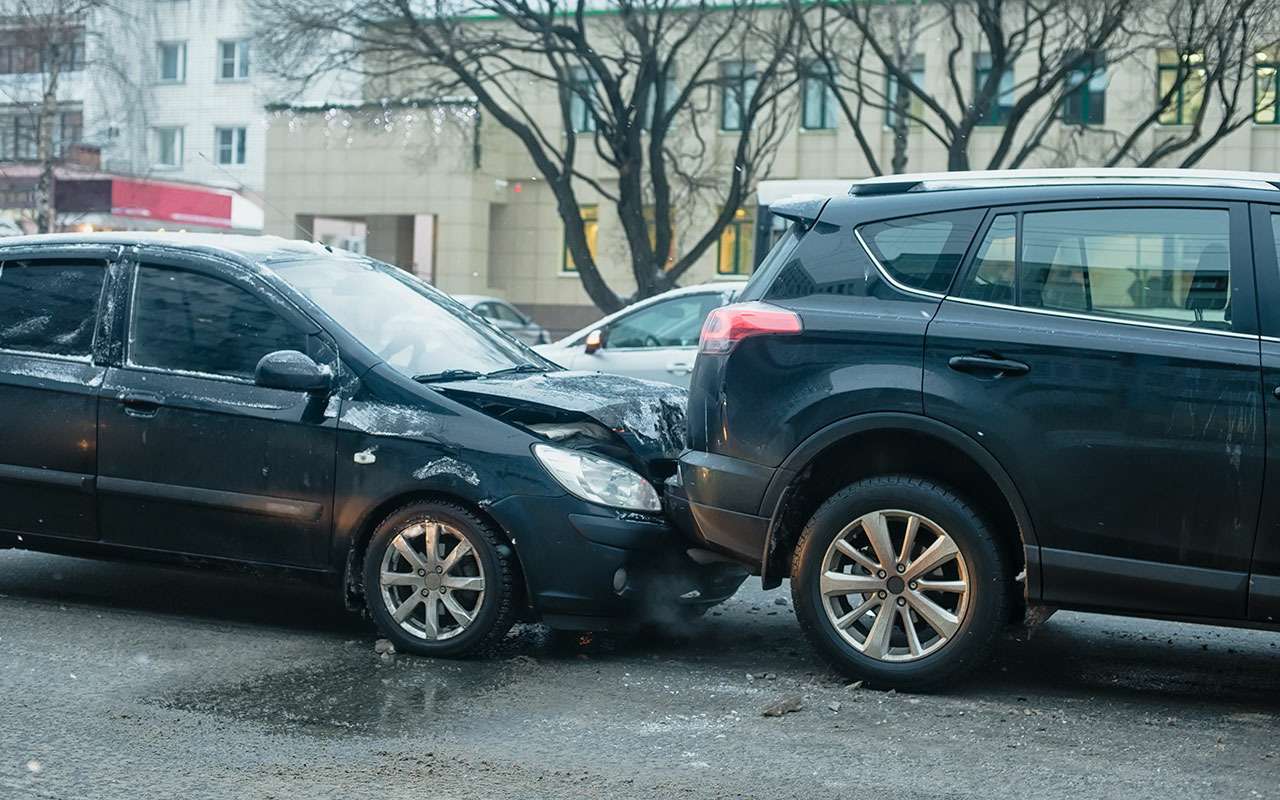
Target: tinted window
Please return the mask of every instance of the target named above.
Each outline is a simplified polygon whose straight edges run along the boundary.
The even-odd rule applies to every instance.
[[[1025,306],[1222,329],[1230,328],[1230,284],[1229,211],[1179,208],[1111,209],[1030,213],[1023,216],[1019,286],[1020,305]]]
[[[975,255],[974,277],[963,290],[962,296],[983,301],[1007,304],[1014,302],[1016,253],[1016,216],[1007,214],[995,217]]]
[[[859,228],[859,232],[872,253],[893,279],[911,288],[940,293],[946,291],[982,217],[982,211],[973,210],[907,217],[872,223]]]
[[[130,363],[141,366],[252,379],[257,362],[267,353],[286,349],[306,352],[306,337],[257,297],[229,283],[195,273],[144,266],[139,269],[135,294],[129,356]]]
[[[656,303],[617,320],[609,326],[606,346],[611,349],[624,349],[650,347],[691,347],[697,345],[702,324],[711,310],[721,305],[722,298],[719,292],[684,296]]]
[[[85,356],[90,353],[98,300],[106,271],[104,262],[33,261],[0,263],[0,349],[70,356]]]

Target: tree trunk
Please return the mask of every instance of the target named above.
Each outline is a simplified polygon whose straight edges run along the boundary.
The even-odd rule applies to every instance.
[[[56,94],[58,74],[58,64],[52,66],[43,94],[37,122],[37,158],[40,168],[36,191],[36,214],[37,228],[40,233],[56,233],[56,223],[57,211],[55,202],[56,180],[55,168],[57,159],[57,153],[53,145],[54,124],[57,113],[57,103]]]

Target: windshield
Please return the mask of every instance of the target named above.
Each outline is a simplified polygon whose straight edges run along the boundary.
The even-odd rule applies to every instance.
[[[397,268],[371,260],[329,259],[296,261],[271,265],[274,272],[395,369],[412,377],[468,377],[524,367],[546,369],[547,363],[522,345],[501,334],[442,293]]]

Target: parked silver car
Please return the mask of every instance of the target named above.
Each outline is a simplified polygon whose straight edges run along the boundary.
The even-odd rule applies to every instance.
[[[513,337],[530,345],[542,344],[552,341],[547,331],[511,304],[499,298],[473,295],[453,295],[454,299],[464,305],[502,331]]]
[[[550,344],[534,347],[540,354],[569,369],[597,371],[666,382],[687,387],[696,354],[701,327],[710,311],[733,300],[744,283],[740,281],[723,281],[680,288],[640,301]]]

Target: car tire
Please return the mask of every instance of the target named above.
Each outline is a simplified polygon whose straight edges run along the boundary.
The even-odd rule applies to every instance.
[[[992,532],[975,508],[952,490],[927,479],[897,475],[864,479],[839,491],[817,509],[802,532],[792,557],[791,586],[795,611],[806,637],[834,666],[848,676],[879,688],[924,691],[951,683],[984,662],[1010,613],[1011,579],[1005,557]]]
[[[364,557],[363,578],[366,607],[382,633],[401,651],[428,656],[455,657],[488,652],[502,640],[514,622],[517,608],[514,557],[494,526],[462,505],[441,501],[422,501],[405,505],[387,515],[372,534]],[[428,544],[435,537],[435,558],[427,556]],[[434,611],[434,625],[427,620]]]

